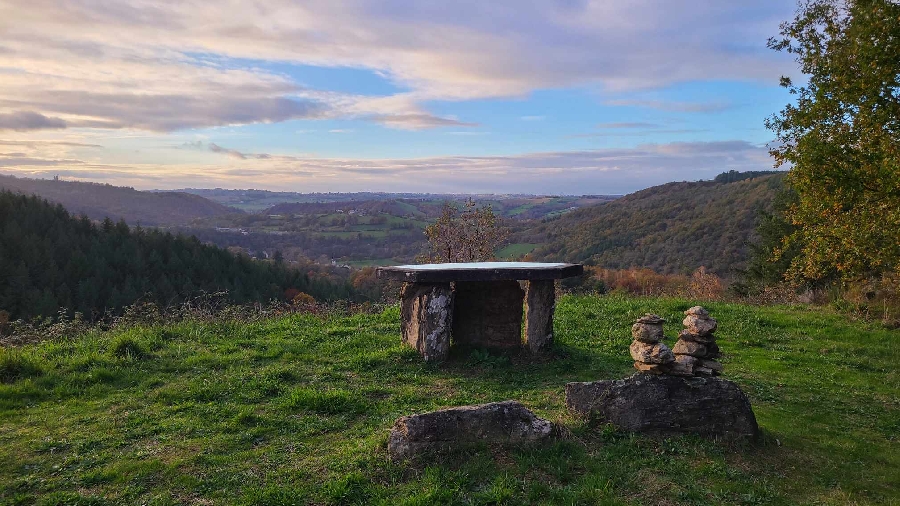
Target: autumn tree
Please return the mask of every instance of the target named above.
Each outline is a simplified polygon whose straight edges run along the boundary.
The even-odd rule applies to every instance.
[[[419,259],[428,262],[438,263],[455,262],[472,262],[492,260],[496,250],[508,236],[508,230],[494,213],[490,205],[478,206],[471,197],[464,204],[461,210],[452,202],[444,202],[441,216],[425,230],[428,241],[428,253]]]
[[[780,38],[769,39],[769,47],[792,54],[808,82],[796,85],[790,78],[782,77],[781,83],[797,100],[766,121],[778,138],[771,151],[777,166],[789,166],[788,182],[797,199],[784,211],[791,229],[780,249],[799,252],[792,260],[788,275],[795,279],[818,280],[834,276],[849,279],[900,272],[900,81],[900,3],[884,0],[808,0],[801,3],[795,19],[781,25]]]

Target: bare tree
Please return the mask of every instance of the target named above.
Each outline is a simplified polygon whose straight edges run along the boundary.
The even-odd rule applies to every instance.
[[[500,218],[495,215],[490,205],[477,206],[473,199],[469,198],[461,210],[454,204],[448,201],[444,203],[441,216],[431,225],[425,228],[425,232],[428,239],[428,252],[418,259],[422,261],[435,263],[487,261],[493,259],[495,251],[507,238],[509,231]]]

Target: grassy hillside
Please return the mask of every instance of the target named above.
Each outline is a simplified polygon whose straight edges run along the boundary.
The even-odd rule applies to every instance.
[[[683,311],[694,300],[565,297],[558,303],[556,357],[551,361],[508,360],[488,355],[456,356],[445,366],[424,366],[413,351],[400,345],[397,307],[376,315],[298,315],[253,322],[194,322],[110,332],[0,351],[0,502],[8,504],[483,504],[897,504],[900,499],[900,381],[896,343],[900,333],[849,322],[839,315],[800,307],[756,307],[718,303],[707,305],[718,320],[727,378],[737,381],[749,395],[765,437],[758,446],[738,448],[687,437],[659,441],[625,434],[575,418],[564,409],[563,387],[567,381],[622,377],[631,373],[628,351],[630,321],[650,310],[667,317],[666,334],[676,334]],[[487,448],[413,466],[389,464],[385,451],[388,427],[401,415],[438,408],[517,398],[541,415],[565,426],[565,438],[538,448]]]
[[[123,219],[130,224],[153,225],[185,225],[197,218],[215,216],[238,212],[233,209],[196,195],[177,192],[145,192],[126,187],[121,187],[97,183],[17,178],[12,176],[0,175],[0,189],[28,195],[33,194],[62,205],[71,213],[75,215],[83,214],[94,220],[101,220],[108,217],[115,221]]]
[[[760,209],[769,209],[783,178],[782,173],[725,183],[712,181],[671,183],[636,192],[607,204],[580,209],[541,224],[517,236],[516,241],[545,243],[532,254],[539,259],[586,262],[606,268],[647,267],[661,273],[688,273],[703,265],[720,276],[730,275],[733,270],[745,267],[749,253],[747,242],[751,239]]]

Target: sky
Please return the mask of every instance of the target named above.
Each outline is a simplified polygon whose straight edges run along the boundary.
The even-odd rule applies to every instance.
[[[794,1],[672,0],[268,0],[264,1],[0,0],[0,173],[28,177],[89,180],[144,189],[245,188],[307,192],[381,191],[446,193],[623,194],[666,182],[709,179],[726,170],[772,170],[767,144],[774,138],[763,121],[792,101],[778,83],[781,75],[800,77],[790,56],[766,48],[766,42],[796,12]]]

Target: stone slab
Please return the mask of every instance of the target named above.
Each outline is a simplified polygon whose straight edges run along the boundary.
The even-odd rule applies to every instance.
[[[454,289],[454,309],[452,329],[452,338],[454,343],[494,349],[519,349],[522,344],[522,329],[524,293],[517,281],[496,281],[494,282],[456,282]]]
[[[402,417],[396,420],[391,430],[388,443],[388,452],[391,458],[396,461],[413,458],[425,452],[455,448],[474,443],[513,444],[536,442],[551,438],[555,431],[552,423],[537,416],[517,401],[508,400],[500,402],[471,406],[456,407],[420,414]]]
[[[584,267],[580,264],[558,263],[524,262],[477,262],[475,263],[450,263],[394,266],[377,268],[376,277],[384,279],[391,279],[409,282],[501,281],[518,280],[543,280],[558,279],[582,275]]]
[[[727,439],[756,439],[759,434],[758,426],[748,398],[735,383],[724,379],[711,377],[681,377],[666,375],[635,374],[630,378],[580,383],[567,383],[566,388],[566,404],[569,410],[585,416],[593,416],[610,423],[624,430],[663,436],[690,434]]]

